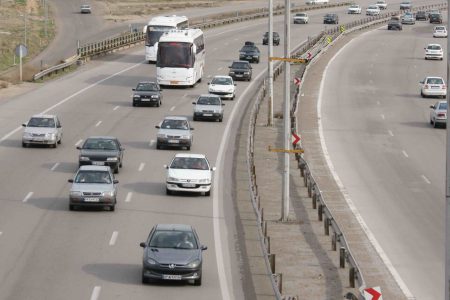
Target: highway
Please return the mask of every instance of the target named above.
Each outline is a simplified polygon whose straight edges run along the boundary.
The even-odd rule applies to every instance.
[[[424,47],[429,43],[439,43],[446,49],[446,39],[433,39],[432,34],[433,25],[426,22],[418,22],[412,26],[404,25],[401,32],[387,31],[386,26],[362,35],[348,44],[334,57],[325,76],[321,102],[323,135],[332,165],[360,214],[409,289],[417,299],[444,299],[445,199],[445,130],[432,128],[429,122],[429,106],[440,99],[421,99],[419,81],[426,76],[441,76],[445,78],[446,61],[424,61]]]
[[[204,81],[193,89],[165,89],[163,106],[159,108],[132,108],[131,103],[131,89],[140,80],[154,78],[156,67],[144,63],[143,46],[137,47],[95,60],[64,77],[47,83],[28,93],[0,102],[0,161],[3,171],[0,176],[2,194],[0,200],[0,299],[168,299],[176,299],[182,294],[185,299],[253,299],[254,293],[246,281],[246,270],[242,268],[238,241],[235,237],[236,227],[232,189],[233,148],[236,130],[254,91],[255,82],[265,77],[267,55],[261,44],[262,33],[266,31],[266,19],[213,29],[206,32],[207,61]],[[193,122],[195,138],[191,153],[204,153],[217,168],[212,197],[165,196],[165,171],[163,167],[178,150],[155,150],[156,126],[168,114],[192,116],[192,100],[206,91],[207,78],[217,74],[226,74],[228,64],[237,57],[239,49],[246,40],[255,40],[262,50],[262,63],[254,66],[252,82],[238,82],[236,101],[226,101],[224,123]],[[201,241],[209,247],[204,256],[203,285],[199,287],[181,284],[142,285],[140,281],[142,252],[138,243],[145,240],[152,226],[157,223],[187,223],[197,228]],[[77,151],[74,147],[90,135],[112,135],[118,137],[126,149],[123,169],[117,176],[119,183],[118,205],[115,212],[103,211],[68,211],[68,179],[72,177],[77,168]],[[36,148],[21,148],[21,123],[26,122],[31,115],[42,112],[57,114],[62,121],[64,132],[62,145],[56,149]],[[346,15],[346,7],[310,12],[311,24],[293,26],[291,43],[293,47],[324,28],[322,17],[325,12],[339,11],[341,23],[361,17]],[[275,30],[282,33],[282,18],[276,17]],[[275,55],[282,55],[282,46],[275,48]],[[423,222],[423,228],[434,225]],[[437,179],[427,174],[434,183]],[[412,214],[417,212],[409,205]]]

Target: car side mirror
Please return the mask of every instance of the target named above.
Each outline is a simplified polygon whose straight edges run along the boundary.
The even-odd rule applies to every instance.
[[[139,245],[141,246],[139,247],[146,248],[146,246],[147,246],[145,242],[141,242]]]
[[[424,81],[420,81],[419,83],[424,84]]]
[[[216,167],[212,167],[211,170],[212,171],[216,171]]]
[[[237,86],[236,82],[235,84],[234,82],[234,86]]]
[[[62,126],[61,125],[57,125],[57,128],[62,128]]]
[[[68,179],[69,184],[70,183],[73,183],[75,181],[72,179]]]
[[[132,87],[132,91],[135,91],[137,89],[133,88]]]
[[[76,149],[81,150],[81,147],[80,146],[76,146]]]
[[[232,66],[228,66],[228,68],[232,68]]]
[[[166,169],[168,169],[168,166],[165,164],[162,166]]]
[[[25,127],[28,125],[25,123],[23,123],[22,126]]]
[[[211,83],[212,82],[208,82],[207,85],[210,85]]]
[[[199,248],[203,251],[206,250],[209,248],[207,246],[203,245]]]
[[[155,128],[160,129],[160,126],[158,125],[156,125]]]
[[[436,108],[432,105],[429,107],[432,109]]]
[[[225,106],[225,103],[221,103],[222,106]]]
[[[197,102],[193,102],[191,103],[195,105],[196,103]]]
[[[194,130],[193,126],[192,128],[191,126],[190,130]]]
[[[126,149],[124,147],[120,147],[120,150],[123,151]]]
[[[118,184],[119,182],[119,180],[115,179],[113,180],[113,184]]]

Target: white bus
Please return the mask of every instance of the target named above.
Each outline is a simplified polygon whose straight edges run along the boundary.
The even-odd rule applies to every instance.
[[[149,62],[155,62],[156,60],[157,47],[159,39],[163,33],[173,29],[184,29],[188,28],[188,18],[184,16],[178,16],[174,15],[172,16],[161,16],[153,17],[143,29],[143,33],[145,34],[145,59]]]
[[[158,84],[162,85],[185,86],[189,86],[193,87],[197,82],[201,81],[205,62],[205,51],[204,36],[202,30],[198,29],[187,29],[185,30],[172,30],[163,34],[160,39],[158,47],[156,66],[157,80]]]

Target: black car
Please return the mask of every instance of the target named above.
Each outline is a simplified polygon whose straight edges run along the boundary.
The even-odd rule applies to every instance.
[[[239,59],[242,60],[246,60],[246,61],[259,63],[260,59],[260,50],[254,45],[245,45],[240,49],[239,54]]]
[[[229,76],[233,78],[233,80],[245,80],[250,81],[252,76],[252,68],[249,62],[245,61],[233,61],[232,65],[230,66],[229,67]]]
[[[412,2],[409,0],[405,0],[400,3],[400,10],[411,10],[412,8]]]
[[[143,81],[138,83],[137,87],[132,89],[134,93],[133,94],[132,102],[133,106],[143,105],[144,104],[149,105],[153,105],[159,107],[162,103],[162,95],[160,86],[156,82],[148,81]]]
[[[432,23],[437,23],[442,24],[443,20],[442,19],[442,15],[439,13],[433,13],[431,14],[430,14],[429,18],[429,22]]]
[[[388,23],[388,30],[402,30],[402,24],[400,20],[400,18],[393,17]]]
[[[202,252],[208,248],[200,244],[198,236],[194,228],[190,225],[176,224],[159,224],[153,227],[146,242],[139,243],[144,249],[143,258],[142,283],[148,283],[153,280],[187,281],[192,280],[195,285],[202,285]]]
[[[280,43],[280,37],[278,33],[279,32],[273,32],[273,38],[272,36],[273,44],[274,45],[279,45]],[[267,45],[269,40],[269,32],[266,32],[263,37],[263,41],[262,43],[263,45]]]
[[[82,147],[77,146],[77,149],[80,150],[79,157],[79,166],[86,165],[109,166],[115,173],[119,173],[119,167],[122,167],[123,161],[123,155],[124,149],[117,138],[108,136],[94,136],[89,138],[83,143]]]
[[[418,11],[416,14],[416,19],[417,21],[421,20],[419,21],[424,21],[428,20],[428,15],[426,11]]]
[[[339,18],[337,14],[331,13],[325,15],[323,21],[324,24],[338,24],[339,22]]]

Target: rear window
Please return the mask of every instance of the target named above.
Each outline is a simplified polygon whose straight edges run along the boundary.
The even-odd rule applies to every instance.
[[[439,45],[429,45],[427,48],[427,49],[432,50],[441,50],[441,46]]]
[[[446,110],[447,108],[447,103],[445,102],[441,103],[440,102],[438,109],[442,110]]]
[[[237,69],[247,69],[249,68],[249,64],[245,62],[235,62],[232,64],[232,68]]]
[[[439,78],[428,78],[427,83],[428,84],[444,84],[443,79]]]

